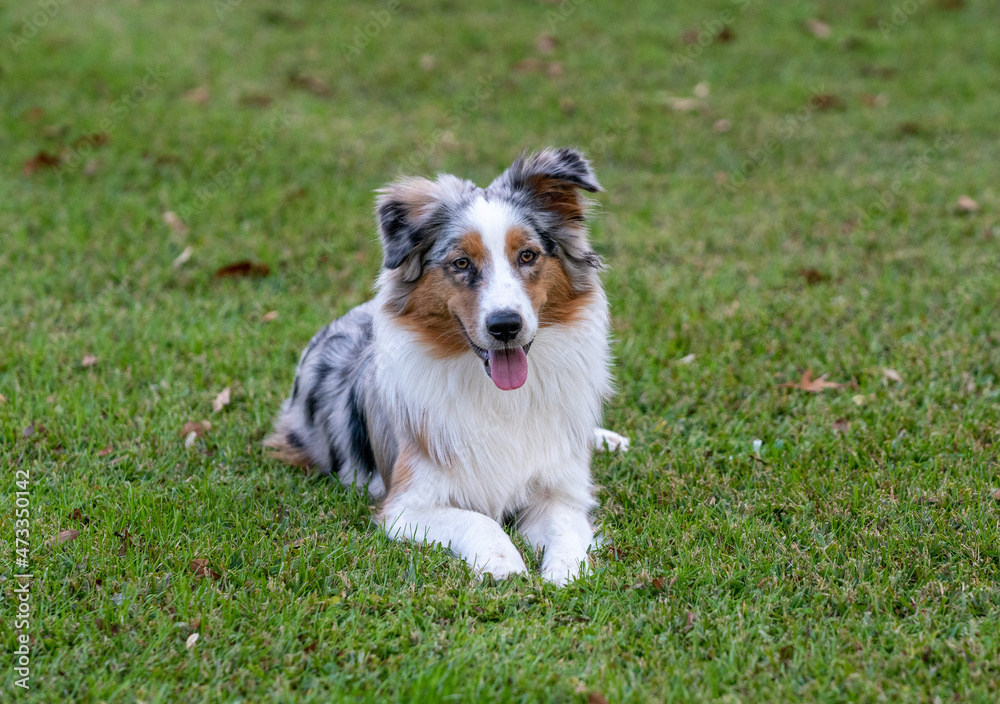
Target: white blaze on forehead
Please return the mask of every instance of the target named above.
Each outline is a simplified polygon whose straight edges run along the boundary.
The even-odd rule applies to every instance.
[[[517,275],[506,251],[507,233],[514,227],[521,227],[525,225],[511,205],[503,201],[488,201],[480,196],[465,212],[468,227],[480,233],[483,244],[489,255],[490,265],[484,273],[485,280],[480,302],[479,329],[481,340],[489,339],[484,320],[492,313],[501,310],[513,310],[522,316],[525,343],[533,337],[537,327],[537,319],[526,291],[521,280]]]
[[[520,223],[511,205],[503,201],[489,201],[482,197],[478,197],[464,212],[464,217],[468,228],[480,233],[485,246],[494,258],[499,254],[501,259],[507,258],[504,252],[507,231],[513,226]]]

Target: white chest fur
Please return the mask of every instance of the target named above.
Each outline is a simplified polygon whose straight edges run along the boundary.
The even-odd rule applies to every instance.
[[[541,491],[582,492],[590,496],[589,466],[590,442],[601,415],[601,403],[610,390],[607,302],[602,294],[597,296],[576,324],[540,328],[530,349],[528,380],[519,390],[501,391],[488,379],[481,360],[473,353],[450,359],[435,359],[412,334],[379,309],[375,321],[375,359],[380,396],[399,442],[406,443],[416,431],[432,456],[440,459],[434,468],[438,475],[417,477],[438,500],[497,518],[524,505],[530,494]]]

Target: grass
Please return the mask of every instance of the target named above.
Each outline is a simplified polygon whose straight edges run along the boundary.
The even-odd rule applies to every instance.
[[[546,3],[73,2],[0,7],[0,341],[0,462],[3,466],[3,646],[13,652],[15,469],[30,472],[31,690],[16,689],[12,666],[0,673],[1,690],[25,701],[602,701],[996,701],[1000,694],[1000,326],[1000,195],[997,191],[1000,31],[990,2],[842,3]],[[259,445],[289,385],[298,353],[318,327],[369,297],[380,259],[372,224],[372,190],[401,172],[451,171],[485,183],[525,148],[569,144],[588,150],[606,190],[593,236],[610,267],[605,277],[615,319],[618,393],[607,409],[607,425],[633,438],[630,454],[594,459],[606,544],[594,557],[593,575],[562,590],[529,579],[481,583],[442,549],[390,543],[372,529],[368,503],[328,480],[308,477],[265,458]],[[246,258],[269,266],[268,277],[216,278],[215,269]],[[808,370],[845,386],[815,394],[780,386]],[[186,448],[181,428],[205,418],[212,429]],[[23,168],[43,150],[64,166]],[[216,414],[211,401],[228,386],[233,402]],[[164,211],[177,212],[189,231],[168,227]],[[46,541],[71,528],[80,535],[60,546]],[[535,46],[541,33],[556,39],[551,55]],[[825,40],[809,28],[814,17],[832,28]],[[979,203],[974,213],[957,208],[963,194]]]

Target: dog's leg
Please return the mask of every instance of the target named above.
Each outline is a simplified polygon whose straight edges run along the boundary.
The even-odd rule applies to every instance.
[[[478,573],[490,573],[499,579],[526,572],[527,568],[520,554],[500,525],[485,515],[476,512],[448,507],[400,508],[384,513],[380,521],[390,538],[411,540],[428,544],[440,543],[465,560]]]
[[[601,428],[594,428],[594,449],[598,452],[611,452],[616,451],[627,452],[631,441],[626,437],[609,430]]]
[[[586,509],[567,500],[553,498],[531,507],[521,515],[518,525],[521,533],[534,546],[544,548],[541,574],[544,579],[561,586],[587,571],[587,551],[594,546],[594,535]]]
[[[429,489],[428,483],[418,484],[411,489],[401,489],[398,484],[392,487],[377,518],[390,538],[411,540],[428,544],[440,543],[465,560],[478,573],[488,572],[500,579],[516,574],[526,573],[527,568],[519,552],[501,526],[489,517],[481,513],[441,505]]]

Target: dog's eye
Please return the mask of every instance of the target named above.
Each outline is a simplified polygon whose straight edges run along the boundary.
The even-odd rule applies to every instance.
[[[470,266],[470,262],[468,258],[463,257],[457,259],[452,262],[452,265],[457,269],[462,270],[467,270]]]
[[[536,259],[537,255],[534,251],[528,250],[524,250],[519,254],[519,259],[522,264],[526,264],[530,263]]]

